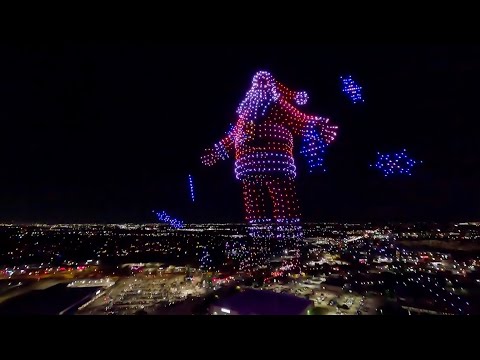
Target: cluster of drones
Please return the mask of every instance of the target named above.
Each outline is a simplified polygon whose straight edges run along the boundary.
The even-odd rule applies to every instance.
[[[158,219],[158,221],[163,222],[168,224],[173,228],[177,229],[178,228],[183,228],[185,224],[181,221],[172,217],[169,215],[164,211],[158,212],[154,210],[153,212],[155,213]]]
[[[385,177],[394,176],[411,176],[414,167],[422,161],[417,161],[408,155],[406,148],[401,151],[395,152],[377,153],[377,161],[369,166],[374,168],[382,173]],[[323,167],[323,156],[325,144],[317,139],[315,134],[304,138],[300,153],[310,157],[308,161],[311,173],[314,167]],[[342,85],[342,91],[350,100],[354,104],[364,103],[362,92],[362,87],[358,85],[351,75],[340,77]],[[153,211],[156,214],[158,221],[166,223],[175,228],[180,228],[184,227],[183,222],[172,217],[164,211],[159,212]],[[192,175],[188,175],[187,183],[192,203],[195,201],[193,181]],[[222,157],[228,158],[228,154],[219,151]],[[317,155],[316,158],[310,155]]]
[[[411,176],[413,168],[416,164],[421,163],[421,161],[417,161],[407,155],[406,149],[403,149],[401,152],[377,153],[377,162],[369,166],[372,167],[382,172],[385,177],[399,175],[406,175]],[[355,83],[351,75],[343,77],[344,76],[339,77],[342,81],[343,87],[342,91],[347,95],[354,104],[363,103],[364,99],[362,97],[362,87]]]

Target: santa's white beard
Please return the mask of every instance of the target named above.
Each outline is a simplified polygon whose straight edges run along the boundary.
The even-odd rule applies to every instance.
[[[246,120],[254,121],[267,113],[268,107],[276,101],[279,97],[273,91],[259,90],[250,90],[247,94],[244,100],[242,101],[237,109],[237,114],[242,116]]]

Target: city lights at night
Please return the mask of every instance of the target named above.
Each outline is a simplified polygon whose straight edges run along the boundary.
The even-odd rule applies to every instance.
[[[57,335],[68,333],[67,356],[83,345],[94,356],[97,348],[132,347],[134,355],[145,345],[163,354],[184,349],[167,340],[149,345],[144,327],[115,326],[112,332],[103,327],[100,338],[93,331],[99,328],[94,322],[80,333],[94,336],[78,338],[62,326],[18,327],[16,316],[66,316],[96,322],[98,317],[143,319],[163,315],[158,324],[178,316],[254,316],[309,316],[315,323],[313,335],[329,345],[327,335],[346,336],[344,343],[365,333],[365,344],[384,344],[375,331],[353,330],[341,322],[339,330],[323,326],[338,316],[375,316],[460,315],[465,322],[480,314],[480,144],[476,122],[480,46],[473,44],[354,44],[182,43],[142,42],[82,43],[9,42],[0,44],[0,91],[2,95],[2,174],[0,181],[0,316],[13,340],[2,337],[8,355],[42,334],[49,338],[43,345],[64,344]],[[226,342],[202,325],[201,329],[164,327],[170,333],[188,345],[199,334],[209,337],[197,348],[197,356],[256,343],[265,345],[270,333],[278,338],[284,328],[262,329],[259,337],[240,327],[240,338],[234,334],[235,324],[225,327]],[[427,326],[419,337],[399,329],[432,350]],[[465,337],[465,328],[443,326],[443,333]],[[381,332],[398,343],[404,340],[393,328]],[[264,40],[279,38],[277,28],[259,24],[270,31]],[[132,341],[117,346],[120,328]],[[296,348],[317,345],[305,337]],[[464,343],[452,340],[433,342],[448,345]],[[344,348],[329,346],[338,355]],[[142,336],[137,346],[132,335]],[[257,33],[250,39],[264,39]]]

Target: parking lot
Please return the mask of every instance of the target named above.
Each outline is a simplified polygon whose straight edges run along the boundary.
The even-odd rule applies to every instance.
[[[164,274],[159,276],[132,276],[118,280],[116,284],[107,290],[105,294],[80,311],[79,314],[112,315],[129,315],[139,313],[137,312],[154,313],[160,309],[186,300],[204,295],[206,290],[201,286],[201,277],[195,277],[190,281],[185,282],[185,275],[173,274],[168,275]]]
[[[379,300],[372,296],[364,296],[340,288],[332,287],[327,287],[319,285],[318,287],[308,287],[295,283],[291,283],[287,285],[271,284],[264,287],[264,289],[280,293],[289,293],[300,297],[304,297],[312,300],[319,313],[327,315],[372,315],[376,314],[376,310],[380,304]]]
[[[316,294],[310,298],[313,300],[316,307],[320,307],[325,309],[325,314],[330,315],[375,315],[378,307],[376,299],[369,296],[363,296],[359,294],[347,292],[339,294],[328,290],[321,290],[314,293]]]

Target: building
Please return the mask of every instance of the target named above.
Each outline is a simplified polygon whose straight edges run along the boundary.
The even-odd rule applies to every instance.
[[[293,295],[268,291],[249,289],[243,291],[225,299],[220,300],[210,307],[210,314],[215,315],[307,315],[313,307],[313,302],[304,298],[301,298]]]

